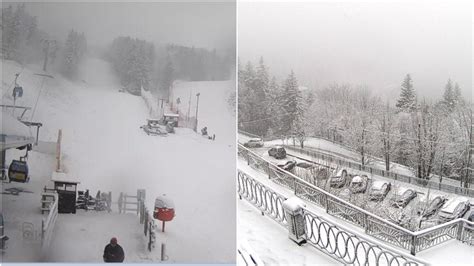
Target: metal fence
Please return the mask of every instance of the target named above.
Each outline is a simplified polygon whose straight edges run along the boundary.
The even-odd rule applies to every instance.
[[[314,203],[319,206],[325,208],[327,213],[363,228],[367,234],[391,244],[407,250],[413,255],[420,251],[424,250],[453,239],[457,239],[465,243],[473,243],[473,235],[472,230],[469,230],[469,226],[474,227],[474,223],[468,221],[460,218],[447,223],[438,225],[418,232],[413,232],[394,223],[390,222],[344,200],[339,198],[293,174],[284,170],[268,161],[241,145],[238,145],[238,155],[245,159],[248,165],[257,170],[267,175],[270,180],[293,191],[296,196]]]
[[[153,251],[152,250],[155,246],[156,237],[155,232],[156,225],[154,219],[153,219],[145,205],[144,201],[140,201],[139,208],[139,212],[140,224],[144,224],[144,234],[146,238],[147,236],[147,247],[149,251]]]
[[[50,194],[54,197],[54,201],[50,204],[49,205],[49,211],[48,215],[46,219],[42,219],[41,232],[41,253],[42,259],[45,259],[50,246],[53,234],[54,227],[58,216],[58,199],[59,199],[58,195],[55,191],[54,193],[47,193]]]
[[[400,174],[395,173],[364,165],[339,158],[335,156],[330,155],[313,150],[304,149],[297,147],[285,145],[286,149],[310,156],[329,163],[335,164],[341,167],[345,167],[357,170],[366,172],[371,174],[389,178],[395,180],[411,184],[421,187],[426,188],[430,188],[439,190],[460,195],[474,197],[474,189],[465,188],[443,183]]]
[[[460,187],[450,184],[423,179],[416,177],[400,174],[364,165],[351,161],[342,159],[339,157],[316,151],[317,150],[306,149],[289,145],[284,145],[286,149],[290,150],[316,158],[330,164],[334,164],[340,167],[345,167],[361,171],[364,171],[371,174],[389,178],[395,180],[415,185],[420,187],[436,189],[442,191],[459,195],[474,197],[474,189]],[[258,137],[258,136],[247,132],[239,131],[239,133],[250,137]]]
[[[337,225],[313,213],[306,209],[303,210],[304,224],[304,237],[307,243],[328,255],[332,258],[346,265],[430,265],[426,262],[418,259],[414,257],[391,248],[381,243],[378,243],[348,229],[339,225]],[[286,198],[267,187],[242,171],[238,170],[238,192],[240,199],[244,198],[260,210],[264,214],[270,217],[291,231],[292,226],[288,220],[282,205]]]

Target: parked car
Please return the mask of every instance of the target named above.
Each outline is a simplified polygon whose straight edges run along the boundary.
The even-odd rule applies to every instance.
[[[166,129],[162,129],[160,125],[160,121],[156,119],[147,119],[147,124],[140,127],[142,129],[149,135],[154,135],[152,136],[159,135],[166,135]]]
[[[376,201],[380,201],[384,200],[384,199],[390,190],[391,188],[391,184],[392,183],[384,181],[378,180],[374,182],[373,183],[369,192],[369,200]]]
[[[401,194],[393,195],[395,196],[391,198],[391,205],[398,208],[403,208],[407,206],[411,200],[413,200],[416,196],[417,198],[417,192],[412,189],[407,189]]]
[[[292,161],[288,161],[284,164],[280,164],[277,166],[283,169],[283,170],[290,171],[294,169],[297,163],[295,162],[297,161],[290,160]]]
[[[422,218],[427,218],[431,217],[437,213],[440,210],[447,200],[447,199],[441,196],[437,196],[428,204],[425,203],[420,205],[420,209],[419,209],[418,213],[422,215]]]
[[[305,162],[299,162],[295,165],[301,168],[309,169],[314,167],[316,165],[311,163]]]
[[[268,151],[269,156],[273,157],[277,159],[282,159],[286,158],[286,150],[281,146],[277,146],[270,148]]]
[[[470,204],[468,200],[452,200],[441,209],[439,213],[439,222],[442,223],[447,222],[453,220],[457,218],[463,217],[470,207]]]
[[[354,194],[361,193],[365,193],[366,190],[368,185],[368,178],[366,175],[362,175],[362,176],[357,175],[353,177],[350,184],[350,191]]]
[[[330,177],[329,181],[330,185],[330,187],[339,188],[343,187],[346,183],[347,179],[349,176],[346,169],[342,169],[338,171],[336,175]]]
[[[251,139],[244,143],[243,146],[249,148],[259,148],[264,146],[264,143],[262,139],[258,138],[253,138],[255,139]]]

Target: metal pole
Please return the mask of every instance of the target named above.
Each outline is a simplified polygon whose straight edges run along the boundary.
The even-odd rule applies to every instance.
[[[195,122],[194,131],[197,132],[198,116],[199,99],[200,94],[201,93],[198,93],[196,94],[197,98],[197,102],[196,109]]]

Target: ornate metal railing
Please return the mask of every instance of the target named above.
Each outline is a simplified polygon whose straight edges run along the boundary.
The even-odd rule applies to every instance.
[[[348,264],[353,265],[428,265],[428,263],[408,254],[404,254],[398,251],[380,243],[375,243],[371,240],[361,235],[339,225],[337,225],[307,210],[304,210],[305,230],[305,234],[307,242],[346,265]]]
[[[263,158],[257,154],[239,144],[238,153],[247,163],[251,167],[267,175],[270,180],[293,191],[296,196],[309,201],[321,207],[325,208],[327,213],[363,228],[367,234],[391,244],[410,251],[412,255],[450,240],[457,239],[465,243],[473,244],[474,224],[464,219],[457,219],[448,223],[436,226],[417,232],[413,232],[409,230],[369,212],[326,191],[284,170]],[[472,224],[472,229],[468,226]]]
[[[286,227],[287,221],[282,205],[283,201],[287,199],[286,198],[278,194],[269,188],[252,178],[240,171],[238,171],[238,192],[240,199],[244,198],[251,203],[256,207],[264,214],[265,214],[284,226]]]
[[[429,264],[414,257],[391,248],[381,243],[377,243],[361,235],[341,226],[335,224],[305,209],[302,214],[304,218],[304,237],[309,244],[343,264],[360,265],[427,265]],[[238,169],[238,192],[240,199],[244,198],[260,210],[264,214],[270,217],[290,230],[290,226],[286,217],[282,204],[287,199]]]

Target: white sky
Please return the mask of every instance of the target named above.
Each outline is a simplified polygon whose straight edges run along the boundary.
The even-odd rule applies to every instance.
[[[414,84],[420,95],[440,97],[448,78],[457,81],[462,88],[465,96],[472,96],[472,17],[472,6],[470,1],[384,1],[378,2],[369,0],[363,3],[359,1],[331,2],[318,1],[292,2],[277,2],[261,1],[257,3],[245,1],[238,3],[238,40],[239,58],[244,65],[249,59],[256,62],[261,55],[274,73],[283,78],[293,69],[301,84],[312,88],[334,83],[366,84],[380,93],[389,97],[398,97],[400,84],[407,73],[413,74]]]
[[[183,1],[171,2],[167,1],[155,2],[148,1],[130,2],[119,1],[113,2],[68,1],[60,1],[52,2],[36,1],[27,5],[27,11],[38,17],[39,27],[45,31],[65,39],[69,30],[73,28],[80,32],[85,32],[89,44],[96,45],[102,45],[110,43],[113,38],[122,35],[145,39],[159,44],[172,43],[190,46],[221,49],[235,48],[235,29],[236,25],[235,2],[225,1]],[[9,3],[3,3],[4,7]]]

